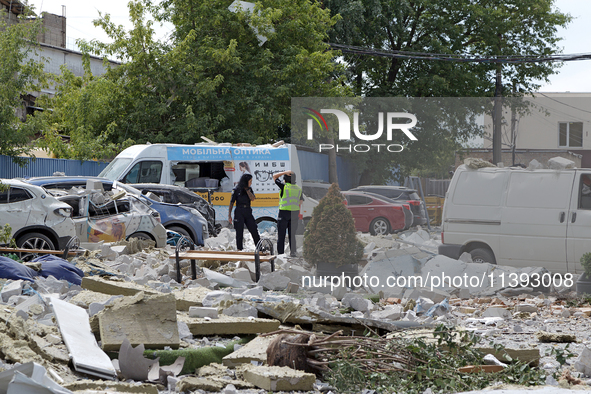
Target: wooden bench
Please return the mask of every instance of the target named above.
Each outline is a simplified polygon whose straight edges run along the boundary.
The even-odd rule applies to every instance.
[[[196,279],[196,260],[215,260],[228,262],[233,261],[249,261],[255,263],[255,274],[256,282],[258,282],[260,278],[260,262],[269,262],[271,265],[271,271],[274,272],[274,261],[277,256],[262,252],[225,251],[189,250],[182,252],[177,249],[174,255],[169,256],[176,259],[177,277],[177,282],[181,283],[182,276],[180,270],[180,260],[191,260],[192,279]]]

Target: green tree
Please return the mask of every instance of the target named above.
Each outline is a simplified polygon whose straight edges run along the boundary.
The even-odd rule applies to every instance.
[[[325,196],[314,209],[312,217],[306,228],[304,236],[304,258],[309,262],[316,264],[320,262],[332,263],[336,266],[351,264],[357,264],[363,256],[363,246],[356,236],[355,224],[351,213],[343,202],[343,198],[337,184],[333,183]]]
[[[560,52],[557,28],[567,26],[570,16],[553,9],[554,0],[368,0],[324,0],[323,4],[341,17],[330,34],[331,43],[360,46],[377,50],[447,54],[451,56],[507,57],[546,56]],[[357,95],[372,97],[400,96],[405,97],[492,97],[499,86],[503,96],[518,95],[536,90],[541,82],[557,71],[558,63],[524,63],[496,64],[488,62],[477,63],[393,58],[344,53],[343,57],[347,70],[347,81]],[[393,167],[402,169],[401,177],[413,170],[424,170],[437,162],[435,158],[444,156],[459,143],[467,141],[466,132],[478,134],[478,129],[467,130],[451,129],[444,133],[433,133],[407,145],[408,149],[392,158],[382,155],[370,155],[355,157],[362,172],[361,183],[379,182],[390,174]]]
[[[11,15],[13,23],[7,25],[7,15],[0,15],[0,154],[10,156],[19,164],[25,161],[19,155],[29,153],[31,149],[30,141],[36,131],[30,124],[22,122],[17,113],[24,110],[23,98],[28,92],[38,91],[44,80],[42,63],[35,60],[36,39],[39,29],[39,23],[26,23],[24,14],[18,16],[18,23],[14,23],[16,15]]]
[[[76,130],[82,130],[84,135],[103,137],[106,143],[123,144],[130,138],[138,143],[153,142],[196,143],[203,135],[219,142],[241,142],[264,143],[277,136],[277,132],[289,124],[290,100],[292,96],[337,96],[346,94],[346,89],[335,76],[340,66],[333,61],[335,54],[326,43],[328,30],[338,19],[315,3],[305,0],[266,0],[258,4],[253,13],[227,10],[232,0],[168,0],[155,5],[147,1],[130,1],[129,6],[133,28],[129,31],[115,25],[107,14],[94,23],[102,27],[114,42],[110,43],[91,42],[82,44],[89,53],[105,55],[119,60],[121,65],[111,68],[101,77],[88,76],[78,82],[72,81],[59,92],[80,99],[57,99],[47,105],[55,110],[44,121],[56,132],[75,135]],[[169,43],[154,40],[153,22],[147,17],[150,13],[159,20],[174,23],[175,29]],[[268,40],[261,46],[253,27]],[[90,99],[88,103],[79,102],[86,98]]]

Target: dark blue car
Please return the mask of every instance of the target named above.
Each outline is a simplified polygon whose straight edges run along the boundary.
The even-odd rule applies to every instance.
[[[192,239],[196,245],[204,245],[204,241],[208,236],[208,223],[201,213],[196,209],[191,207],[165,203],[160,201],[157,196],[149,195],[144,195],[138,190],[129,185],[118,182],[114,182],[106,178],[75,176],[70,177],[64,176],[58,176],[56,177],[42,177],[30,178],[26,180],[28,183],[50,189],[70,190],[73,187],[86,187],[87,180],[91,180],[101,182],[105,191],[110,191],[113,187],[124,190],[129,194],[136,195],[143,201],[160,214],[161,222],[166,229],[177,232]]]

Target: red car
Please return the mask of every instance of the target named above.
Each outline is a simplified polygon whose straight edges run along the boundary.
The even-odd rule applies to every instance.
[[[371,195],[359,192],[354,192],[346,191],[341,193],[346,199],[348,208],[351,212],[355,222],[356,231],[369,232],[373,235],[384,235],[389,233],[403,230],[405,227],[405,215],[403,206],[399,204],[395,204]]]

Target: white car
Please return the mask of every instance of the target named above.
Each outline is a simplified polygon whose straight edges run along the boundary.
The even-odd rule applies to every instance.
[[[162,225],[159,213],[144,203],[137,195],[127,193],[121,198],[111,199],[113,192],[122,190],[114,188],[112,192],[86,191],[81,194],[68,194],[58,197],[60,201],[68,204],[73,210],[73,219],[76,226],[76,234],[82,243],[114,242],[131,238],[140,238],[154,241],[157,247],[164,247],[167,239],[166,230]],[[141,196],[140,191],[135,192]]]
[[[19,248],[50,250],[63,250],[71,237],[76,236],[75,224],[71,217],[72,210],[69,205],[58,200],[41,187],[16,180],[2,178],[0,188],[0,226],[7,224],[11,225],[13,238]]]

